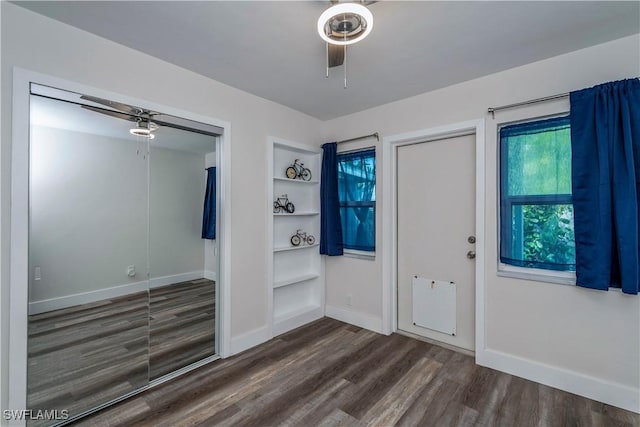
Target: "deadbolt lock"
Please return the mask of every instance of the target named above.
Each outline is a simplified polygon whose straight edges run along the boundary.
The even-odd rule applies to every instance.
[[[476,242],[476,237],[472,235],[473,236],[469,236],[467,240],[468,240],[468,243],[473,244]]]

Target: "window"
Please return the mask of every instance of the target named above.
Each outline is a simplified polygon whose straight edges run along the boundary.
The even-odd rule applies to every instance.
[[[575,248],[573,224],[573,209],[571,195],[571,145],[569,116],[548,119],[500,127],[500,211],[501,227],[500,262],[516,266],[564,271],[575,271]]]
[[[375,251],[375,187],[376,183],[375,162],[375,148],[365,150],[338,154],[338,182],[340,209],[342,226],[343,244],[345,249],[350,249],[371,252]]]

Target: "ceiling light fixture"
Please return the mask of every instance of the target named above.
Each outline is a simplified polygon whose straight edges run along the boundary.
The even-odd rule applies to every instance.
[[[154,139],[156,136],[152,133],[159,128],[155,123],[143,120],[138,120],[135,128],[132,128],[128,131],[133,135],[138,136],[150,139]]]
[[[317,26],[320,37],[328,43],[338,45],[348,45],[353,44],[365,38],[371,31],[373,27],[373,18],[372,14],[365,6],[355,3],[339,3],[329,8],[323,12],[318,20]]]
[[[318,19],[317,28],[319,35],[326,43],[326,77],[329,78],[329,69],[333,67],[343,65],[344,75],[344,88],[347,89],[347,80],[346,57],[347,46],[362,40],[370,33],[373,27],[373,17],[371,12],[364,5],[356,3],[338,3],[325,10]]]

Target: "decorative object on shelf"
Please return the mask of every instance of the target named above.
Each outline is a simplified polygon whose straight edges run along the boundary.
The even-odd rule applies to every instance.
[[[298,229],[295,234],[291,237],[290,241],[293,246],[299,246],[302,244],[313,245],[315,242],[315,237],[312,235],[308,234],[302,230]]]
[[[305,167],[303,163],[298,160],[300,159],[295,159],[293,164],[286,169],[286,174],[287,178],[292,179],[302,178],[305,181],[311,181],[312,175],[310,169]]]
[[[295,211],[295,207],[293,203],[289,201],[287,193],[282,195],[282,196],[277,198],[273,205],[273,213],[279,213],[286,212],[292,215]]]

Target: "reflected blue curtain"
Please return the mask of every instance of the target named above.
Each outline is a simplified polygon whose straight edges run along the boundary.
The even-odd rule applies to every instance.
[[[320,250],[320,254],[335,256],[343,255],[342,228],[341,229],[340,211],[338,193],[338,181],[337,144],[334,142],[322,145],[323,153],[322,162],[320,195],[321,215]]]
[[[637,294],[639,289],[639,221],[640,179],[640,83],[636,78],[599,85],[571,93],[572,182],[576,247],[576,273],[578,286],[595,289],[606,290],[610,287],[620,287],[625,294]]]
[[[211,167],[207,169],[207,179],[203,213],[202,236],[203,239],[216,239],[216,167]]]
[[[338,182],[342,224],[343,244],[345,248],[367,251],[375,251],[375,149],[368,149],[338,154]]]

